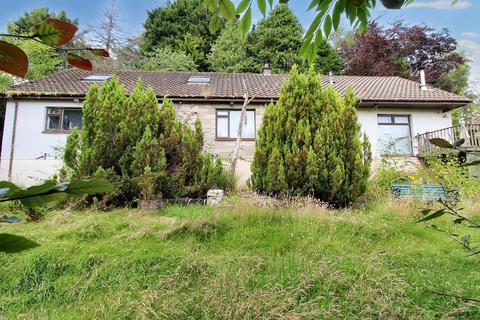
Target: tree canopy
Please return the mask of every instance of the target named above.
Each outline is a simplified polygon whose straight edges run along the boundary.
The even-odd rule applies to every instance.
[[[152,71],[196,71],[197,67],[192,58],[183,52],[179,51],[175,51],[168,47],[162,48],[157,48],[152,52],[147,54],[145,58],[142,61],[141,65],[141,69]]]
[[[211,15],[205,5],[203,0],[177,0],[148,12],[148,16],[145,24],[144,41],[142,48],[144,53],[152,52],[157,47],[161,47],[168,46],[177,50],[181,50],[193,57],[198,66],[200,71],[204,71],[208,69],[208,65],[206,57],[210,50],[218,35],[217,31],[212,33],[209,29],[209,23]]]
[[[240,32],[237,23],[229,22],[222,31],[214,45],[213,45],[210,53],[208,56],[208,62],[212,71],[219,72],[240,72],[248,70],[250,60],[247,56],[246,47],[242,41]]]
[[[427,82],[433,86],[459,93],[463,93],[468,83],[468,68],[466,59],[457,49],[457,42],[446,29],[439,31],[425,25],[416,25],[410,26],[405,24],[401,21],[397,21],[387,28],[381,27],[374,21],[369,24],[368,30],[364,33],[356,33],[351,41],[341,43],[340,54],[345,65],[345,74],[350,75],[395,76],[400,76],[417,80],[419,70],[425,70]]]
[[[304,36],[303,43],[300,52],[302,58],[307,59],[312,63],[316,57],[317,47],[322,39],[328,39],[332,31],[337,31],[340,25],[340,21],[342,16],[348,19],[352,26],[358,27],[360,31],[366,31],[371,10],[378,6],[378,2],[381,2],[384,7],[388,9],[400,9],[410,4],[415,0],[313,0],[305,3],[306,11],[315,11],[315,17]],[[239,26],[243,36],[245,37],[251,28],[252,20],[252,7],[255,2],[259,10],[265,18],[267,11],[267,0],[254,1],[248,0],[241,0],[236,7],[231,0],[204,0],[212,14],[210,24],[210,30],[215,31],[220,28],[219,19],[224,18],[229,20],[233,20],[241,16]],[[279,0],[279,4],[285,4],[289,2],[288,0]],[[274,1],[269,0],[268,3],[272,9]],[[457,0],[451,0],[453,6],[459,1]]]
[[[258,25],[250,34],[247,45],[248,54],[253,61],[255,71],[259,72],[265,63],[269,63],[273,72],[288,72],[292,65],[300,63],[300,59],[298,54],[302,40],[303,29],[298,19],[286,4],[280,4],[273,9],[268,17],[260,21]]]
[[[33,26],[43,21],[48,18],[55,18],[69,22],[78,25],[78,18],[72,19],[68,17],[65,11],[55,12],[45,7],[37,7],[28,12],[25,12],[24,14],[13,21],[9,22],[7,26],[7,31],[12,34],[27,34],[32,32]]]

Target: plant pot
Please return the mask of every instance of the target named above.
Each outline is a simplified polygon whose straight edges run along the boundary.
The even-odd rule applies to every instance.
[[[143,211],[148,211],[157,210],[161,208],[163,208],[163,201],[160,199],[151,199],[149,200],[140,200],[138,203],[138,208]]]

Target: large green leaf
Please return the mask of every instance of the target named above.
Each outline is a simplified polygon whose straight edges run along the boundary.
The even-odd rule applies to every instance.
[[[85,180],[73,179],[69,184],[65,191],[68,195],[72,195],[79,196],[86,194],[99,194],[111,191],[114,187],[113,184],[108,181],[103,179],[99,179]]]
[[[217,32],[220,28],[222,24],[222,22],[221,18],[217,15],[213,15],[210,19],[209,24],[209,30],[212,34],[213,33]]]
[[[10,194],[18,191],[22,189],[20,188],[14,184],[8,181],[0,181],[0,198],[3,197],[7,196]]]
[[[44,183],[30,187],[29,188],[20,190],[10,195],[11,197],[15,197],[19,199],[39,195],[46,194],[53,191],[57,191],[56,187],[56,183],[52,181],[46,181]]]
[[[425,217],[418,221],[416,223],[423,222],[437,218],[445,214],[446,213],[445,209],[440,209],[429,215]]]
[[[67,195],[72,196],[78,196],[90,194],[98,194],[107,192],[113,190],[114,186],[108,181],[104,179],[99,179],[83,180],[75,179],[70,182],[64,183],[56,183],[52,181],[47,181],[39,185],[33,186],[26,189],[21,189],[9,182],[3,181],[0,182],[0,190],[4,193],[0,195],[0,202],[18,200],[27,207],[32,208],[38,207],[63,200]]]
[[[45,194],[41,194],[34,196],[30,196],[19,200],[25,207],[30,208],[35,208],[40,207],[51,204],[57,202],[63,201],[66,197],[66,193],[56,192],[54,193]]]
[[[260,11],[265,18],[266,15],[266,9],[267,7],[266,0],[257,0],[257,4]]]
[[[252,0],[242,0],[239,4],[236,9],[236,13],[239,14],[243,13],[247,8],[249,8],[251,1]]]
[[[241,19],[239,25],[240,31],[241,29],[241,34],[243,42],[245,42],[246,38],[246,36],[248,33],[252,24],[252,8],[250,7],[245,14]]]
[[[328,15],[325,17],[324,24],[324,31],[325,37],[327,40],[330,35],[332,28],[332,19],[330,15]]]
[[[228,0],[219,0],[219,10],[221,15],[226,19],[231,20],[235,18],[236,14],[235,6],[234,5],[232,1]]]

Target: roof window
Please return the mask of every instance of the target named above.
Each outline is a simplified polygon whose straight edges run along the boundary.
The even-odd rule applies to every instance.
[[[85,81],[102,81],[109,80],[111,77],[111,75],[91,75],[84,78],[82,79]]]
[[[190,76],[187,81],[187,84],[206,84],[210,83],[210,77],[208,76]]]

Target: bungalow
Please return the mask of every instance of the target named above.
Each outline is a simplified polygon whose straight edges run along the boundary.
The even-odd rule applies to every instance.
[[[89,86],[109,79],[111,74],[69,69],[41,79],[16,85],[3,94],[7,99],[4,130],[0,162],[0,178],[24,185],[32,184],[47,178],[56,172],[61,165],[61,151],[72,128],[82,126],[82,103]],[[262,74],[244,73],[163,72],[121,71],[114,72],[129,93],[138,78],[142,78],[145,84],[154,88],[159,101],[165,96],[173,100],[179,117],[191,122],[198,116],[202,122],[205,140],[205,149],[217,155],[227,158],[231,156],[234,147],[240,112],[246,88],[249,96],[255,97],[247,108],[238,171],[243,182],[250,174],[250,163],[253,158],[256,134],[260,126],[266,103],[279,99],[280,88],[289,75],[273,74],[265,67]],[[369,135],[375,160],[389,154],[417,159],[421,155],[426,139],[439,130],[453,138],[451,111],[470,102],[467,98],[427,86],[423,84],[396,77],[344,76],[331,75],[322,77],[323,86],[331,85],[342,94],[348,85],[352,85],[358,97],[357,110],[362,129]]]

